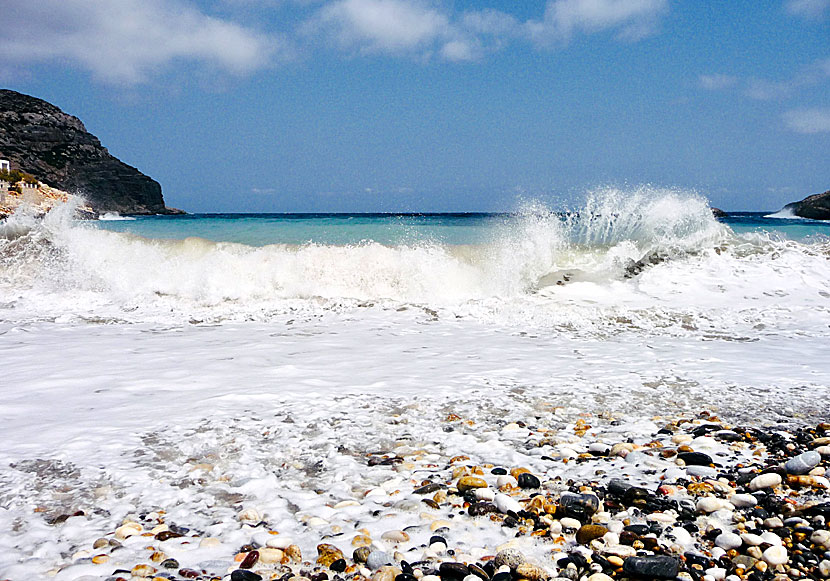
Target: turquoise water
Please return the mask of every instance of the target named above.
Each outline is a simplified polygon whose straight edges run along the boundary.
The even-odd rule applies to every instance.
[[[299,244],[312,243],[334,245],[348,245],[371,241],[387,245],[411,244],[429,242],[451,245],[480,244],[490,242],[495,233],[526,217],[518,214],[455,213],[451,214],[193,214],[182,216],[159,216],[139,217],[129,220],[105,220],[94,223],[98,228],[118,232],[130,233],[148,238],[178,240],[194,237],[219,242],[231,242],[254,246],[273,244]],[[730,214],[720,220],[738,234],[750,232],[766,232],[773,236],[800,241],[808,241],[830,235],[830,223],[798,219],[786,219],[765,217],[770,213],[743,212]]]

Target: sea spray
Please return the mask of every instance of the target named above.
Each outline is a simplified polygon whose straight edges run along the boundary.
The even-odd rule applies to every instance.
[[[403,318],[429,312],[431,317],[472,319],[490,325],[597,334],[630,332],[750,336],[759,325],[785,333],[811,318],[801,329],[823,332],[830,271],[824,242],[807,244],[754,234],[740,236],[713,218],[705,201],[693,193],[642,188],[627,192],[613,189],[592,192],[582,206],[563,215],[537,202],[526,204],[516,214],[477,219],[478,243],[450,244],[428,236],[417,238],[417,226],[400,227],[400,241],[384,244],[370,240],[346,244],[321,243],[249,245],[191,236],[182,240],[145,237],[72,220],[70,209],[58,208],[41,220],[20,214],[8,219],[0,243],[0,289],[13,300],[0,309],[0,320],[19,321],[53,319],[149,321],[173,324],[188,322],[288,321],[297,316],[312,318],[370,308],[397,313]],[[194,218],[185,221],[191,227],[200,220],[206,222],[205,234],[216,228],[217,220]],[[370,228],[389,218],[362,219]],[[223,221],[222,229],[235,225],[234,221]],[[462,217],[451,224],[467,224]]]

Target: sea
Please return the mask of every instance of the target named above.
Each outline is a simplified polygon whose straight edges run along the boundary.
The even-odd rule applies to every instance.
[[[41,219],[22,210],[0,224],[0,532],[0,578],[96,578],[91,543],[130,516],[161,510],[178,522],[221,540],[191,560],[209,570],[247,540],[238,512],[267,518],[311,555],[320,537],[356,523],[371,528],[375,511],[343,502],[358,492],[389,501],[395,485],[384,487],[355,459],[403,445],[468,455],[477,460],[542,469],[537,453],[513,444],[507,428],[549,417],[566,425],[603,418],[618,437],[635,441],[665,418],[711,414],[729,422],[756,425],[794,425],[830,419],[830,224],[775,213],[737,212],[715,219],[705,198],[691,191],[644,189],[596,191],[567,209],[530,201],[507,213],[408,214],[202,214],[73,220],[71,207],[57,208]],[[61,528],[46,524],[45,516],[66,518]],[[385,524],[407,525],[403,512]],[[446,425],[448,416],[468,423]]]

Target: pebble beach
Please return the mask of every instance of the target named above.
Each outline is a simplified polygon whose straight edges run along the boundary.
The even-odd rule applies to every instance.
[[[189,519],[181,504],[137,506],[124,517],[97,504],[94,498],[107,492],[96,489],[88,502],[34,507],[44,518],[43,528],[56,530],[66,542],[66,562],[48,573],[59,579],[230,579],[234,581],[284,580],[462,581],[656,579],[732,580],[815,579],[830,577],[830,501],[825,471],[830,455],[830,424],[751,427],[730,424],[705,411],[690,417],[654,418],[631,426],[609,414],[594,415],[556,408],[539,410],[526,420],[485,426],[452,412],[434,421],[443,434],[432,441],[415,437],[409,429],[411,410],[388,417],[399,436],[381,448],[341,445],[320,455],[317,464],[282,464],[271,484],[279,491],[279,472],[307,472],[296,491],[278,493],[259,505],[245,502],[245,488],[267,486],[267,482],[234,482],[227,457],[192,457],[177,473],[179,488],[211,491],[218,506],[206,507],[194,498],[187,507],[199,516]],[[43,479],[63,470],[66,481],[73,477],[68,466],[14,466]],[[311,426],[295,425],[262,435],[285,443],[290,431]],[[360,473],[339,479],[339,471]]]

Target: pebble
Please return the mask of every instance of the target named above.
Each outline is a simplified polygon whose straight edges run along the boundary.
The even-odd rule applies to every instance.
[[[457,488],[461,493],[471,490],[479,488],[486,488],[487,484],[485,480],[474,476],[462,476],[458,481],[456,485]]]
[[[115,529],[115,538],[123,540],[135,535],[142,534],[143,528],[140,524],[136,523],[129,522]]]
[[[384,551],[375,550],[369,554],[366,560],[366,565],[370,570],[374,570],[378,569],[382,566],[393,563],[391,557]]]
[[[401,543],[406,542],[410,540],[410,536],[406,532],[399,530],[391,530],[383,533],[381,536],[382,539],[396,543]]]
[[[345,558],[341,550],[333,545],[324,543],[317,546],[318,556],[316,562],[321,565],[328,567],[334,561]],[[283,553],[277,549],[271,549],[276,552],[279,551],[280,555]]]
[[[789,556],[787,550],[784,546],[778,545],[776,546],[772,546],[763,551],[763,560],[770,565],[774,566],[786,564],[789,559]]]
[[[492,489],[488,488],[479,488],[474,490],[474,495],[478,500],[491,501],[495,500],[495,493]]]
[[[742,546],[743,542],[739,535],[731,532],[724,532],[717,536],[715,540],[716,545],[726,550],[735,549]]]
[[[734,510],[735,506],[726,500],[711,496],[707,496],[698,500],[696,507],[697,512],[702,513],[711,513],[720,510]]]
[[[465,564],[457,562],[445,562],[440,564],[439,569],[440,578],[445,581],[449,579],[456,580],[464,580],[470,573],[468,568]]]
[[[810,537],[810,542],[816,545],[820,546],[825,549],[830,550],[830,530],[817,530],[812,533]]]
[[[744,508],[756,506],[758,502],[755,496],[749,494],[745,494],[740,493],[729,496],[727,500],[736,508]]]
[[[543,569],[535,565],[526,562],[516,566],[516,574],[518,577],[526,579],[530,581],[542,581],[547,579],[551,576]]]
[[[587,524],[580,527],[576,534],[576,539],[578,543],[585,545],[589,543],[593,540],[604,536],[609,531],[605,526],[594,524]]]
[[[774,473],[768,473],[759,475],[752,479],[749,485],[749,490],[756,491],[775,487],[781,485],[782,481],[781,475]]]
[[[741,540],[748,546],[757,546],[763,544],[764,540],[760,535],[748,533],[745,533],[740,535]]]
[[[677,456],[678,459],[684,462],[686,466],[708,466],[713,463],[712,458],[707,454],[700,452],[680,452]]]
[[[516,500],[506,494],[500,493],[495,495],[494,501],[498,509],[503,513],[511,511],[518,513],[522,510],[521,504]]]
[[[624,561],[623,571],[630,575],[653,579],[675,579],[679,570],[679,564],[676,558],[665,555],[656,555],[654,556],[630,557]]]
[[[260,575],[248,570],[242,569],[237,569],[231,573],[230,577],[231,581],[260,581],[263,579]]]
[[[521,564],[526,562],[524,555],[516,549],[504,549],[497,553],[494,559],[494,563],[495,567],[506,566],[511,569],[515,569]]]
[[[785,470],[790,474],[801,475],[807,473],[821,462],[821,454],[815,451],[807,451],[796,456],[788,460],[785,464]]]
[[[264,547],[255,552],[258,554],[258,559],[263,563],[281,563],[285,555],[284,551],[280,549]],[[333,556],[330,562],[336,559],[338,557]],[[342,553],[340,553],[340,554],[342,558]]]
[[[541,483],[538,477],[530,473],[520,473],[517,479],[518,487],[525,489],[537,489],[541,487]]]

